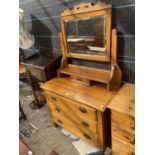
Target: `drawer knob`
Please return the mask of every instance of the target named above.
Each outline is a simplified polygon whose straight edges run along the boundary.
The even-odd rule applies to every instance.
[[[58,119],[57,122],[61,124],[63,124],[63,122],[62,121]]]
[[[135,144],[135,139],[128,141],[132,144]]]
[[[55,101],[58,99],[54,96],[51,96],[51,98],[54,102]]]
[[[134,130],[135,130],[135,125],[131,126],[131,129]]]
[[[135,153],[134,152],[130,152],[130,153],[127,154],[129,155],[135,155]]]
[[[83,134],[83,135],[86,139],[91,140],[91,137],[89,135],[85,134]]]
[[[54,109],[58,112],[62,111],[61,110],[61,109],[57,107]]]
[[[87,122],[83,121],[82,120],[82,125],[86,127],[89,127],[89,124]]]
[[[80,112],[85,113],[87,113],[86,109],[82,107],[79,108]]]

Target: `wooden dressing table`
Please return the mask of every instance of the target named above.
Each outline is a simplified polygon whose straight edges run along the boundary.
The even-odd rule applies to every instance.
[[[109,114],[106,108],[119,89],[121,82],[122,73],[117,63],[117,33],[116,29],[111,30],[111,11],[112,5],[99,2],[97,3],[83,3],[64,11],[61,15],[61,25],[60,40],[62,52],[62,57],[61,66],[58,70],[58,77],[51,80],[42,85],[41,87],[45,92],[52,119],[54,123],[67,129],[79,137],[103,151],[105,150],[106,145],[108,145],[111,138],[109,130],[110,121],[108,120]],[[68,59],[85,60],[89,61],[102,62],[106,63],[110,66],[110,70],[94,68],[94,67],[79,66],[74,64],[69,63]]]

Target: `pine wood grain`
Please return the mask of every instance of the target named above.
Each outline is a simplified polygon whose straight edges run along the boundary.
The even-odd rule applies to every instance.
[[[97,124],[98,123],[91,122],[85,119],[82,119],[82,118],[78,116],[73,114],[74,113],[67,113],[63,111],[59,112],[54,109],[52,109],[52,115],[55,116],[63,118],[66,120],[67,120],[73,124],[73,126],[78,126],[78,128],[80,128],[84,130],[88,130],[87,131],[92,133],[90,134],[96,134],[98,133]],[[87,123],[87,125],[88,126],[84,125],[83,124],[84,121],[86,125]]]
[[[91,132],[96,133],[98,132],[97,127],[97,119],[96,112],[95,110],[88,107],[82,106],[84,105],[79,106],[75,103],[76,104],[69,102],[69,103],[67,106],[64,101],[62,102],[56,102],[52,101],[51,96],[53,96],[53,94],[46,92],[46,96],[48,103],[48,105],[50,109],[51,110],[53,115],[58,115],[62,117],[63,117],[71,122],[72,122],[79,125],[80,127],[85,129]],[[86,109],[87,113],[82,113],[79,111],[79,107],[84,107]]]
[[[110,78],[111,73],[109,72],[111,71],[106,70],[91,68],[86,67],[82,66],[78,66],[69,64],[65,69],[64,67],[61,71],[60,69],[60,73],[64,73],[69,75],[73,75],[79,77],[79,73],[80,75],[80,77],[87,79],[94,80],[99,82],[108,83]]]
[[[103,151],[105,149],[106,143],[106,138],[110,137],[109,132],[106,132],[105,124],[107,123],[105,119],[105,110],[107,106],[116,93],[119,88],[115,87],[116,88],[112,91],[107,91],[105,85],[100,83],[94,83],[93,85],[89,86],[76,83],[72,81],[68,78],[62,77],[64,78],[55,78],[47,82],[41,86],[45,91],[46,96],[48,103],[48,105],[51,111],[52,119],[55,117],[60,118],[65,121],[69,122],[70,126],[66,125],[60,125],[63,127],[69,130],[84,139],[88,139],[82,136],[77,130],[81,130],[85,132],[89,132],[89,136],[97,136],[97,144],[95,139],[91,140],[86,140],[97,147],[101,150]],[[81,113],[79,110],[80,107],[84,108],[87,112],[88,113]],[[82,126],[81,123],[83,121],[89,124],[89,127]],[[55,119],[53,121],[56,123],[61,124],[60,122]],[[72,128],[76,128],[76,130],[72,131]]]
[[[65,98],[57,95],[53,93],[46,92],[46,96],[47,96],[49,102],[51,102],[53,103],[49,105],[52,109],[53,104],[54,105],[64,110],[64,111],[68,111],[72,113],[72,114],[76,114],[82,117],[83,118],[88,117],[86,118],[94,122],[98,121],[97,120],[97,118],[96,109],[94,109],[90,107],[84,105]],[[84,113],[80,111],[80,108],[84,109],[85,111]],[[54,96],[54,100],[53,98]]]
[[[134,134],[132,134],[118,127],[113,124],[112,127],[112,132],[113,138],[118,139],[124,143],[125,144],[129,146],[129,147],[133,147],[134,149],[135,142],[135,138]]]
[[[110,103],[108,106],[110,109],[126,114],[130,115],[134,117],[135,115],[135,86],[132,84],[124,84],[120,90]]]
[[[77,126],[77,124],[75,125],[70,122],[66,120],[65,119],[65,118],[60,116],[58,117],[54,115],[52,115],[53,119],[53,121],[57,123],[59,125],[67,129],[73,133],[74,134],[81,138],[89,143],[94,145],[97,146],[98,146],[98,136],[96,135],[94,135],[85,130],[82,129]]]
[[[91,86],[82,85],[78,83],[72,82],[67,78],[55,78],[42,85],[41,88],[52,93],[54,93],[63,97],[63,96],[67,99],[69,99],[78,103],[81,103],[86,106],[94,108],[103,112],[105,112],[104,111],[116,93],[118,89],[119,88],[114,88],[112,91],[108,92],[105,85],[97,83]]]
[[[129,146],[125,144],[117,138],[113,137],[112,144],[112,148],[116,148],[116,152],[117,152],[117,151],[121,153],[119,154],[128,155],[134,155],[135,153],[135,151],[133,147],[129,147]],[[111,155],[115,154],[114,150],[113,149],[113,154]]]
[[[134,85],[128,84],[124,84],[115,96],[111,102],[108,107],[111,109],[111,120],[112,146],[112,155],[134,155],[135,153],[135,109],[134,96],[135,92],[134,91],[135,89]]]

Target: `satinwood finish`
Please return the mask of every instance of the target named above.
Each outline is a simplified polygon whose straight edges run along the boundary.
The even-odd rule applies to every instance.
[[[135,153],[135,86],[132,84],[124,84],[122,87],[115,96],[110,103],[108,107],[111,109],[111,123],[112,141],[112,149],[113,155],[134,155]]]

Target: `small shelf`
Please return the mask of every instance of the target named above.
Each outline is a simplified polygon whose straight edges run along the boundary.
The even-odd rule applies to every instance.
[[[65,67],[60,69],[59,68],[59,73],[60,73],[73,76],[79,77],[90,80],[104,83],[108,84],[111,78],[111,71],[99,69],[87,67],[80,66],[69,64]]]

